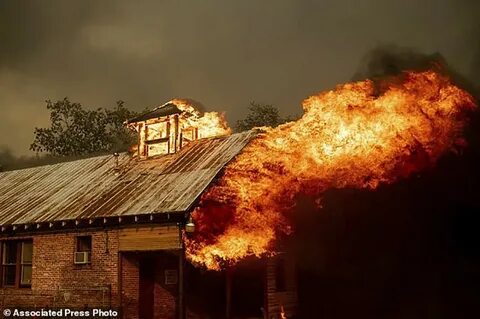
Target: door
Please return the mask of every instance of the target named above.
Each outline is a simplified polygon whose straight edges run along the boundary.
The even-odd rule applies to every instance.
[[[154,309],[154,298],[155,276],[155,258],[144,257],[140,259],[139,266],[139,319],[153,319]]]
[[[265,261],[256,259],[246,259],[232,270],[230,275],[231,287],[226,289],[231,289],[231,314],[232,318],[264,318],[262,310],[264,308],[265,298]]]

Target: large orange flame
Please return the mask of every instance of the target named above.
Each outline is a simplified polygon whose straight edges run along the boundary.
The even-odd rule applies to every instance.
[[[226,169],[222,178],[202,196],[200,206],[194,210],[193,215],[198,231],[194,237],[186,239],[188,260],[211,269],[220,269],[222,265],[235,263],[248,255],[260,256],[272,252],[276,236],[293,231],[283,214],[295,205],[295,197],[300,193],[317,196],[327,189],[348,187],[373,189],[381,183],[389,183],[432,165],[444,152],[456,149],[465,144],[461,136],[467,111],[474,109],[474,100],[469,94],[452,84],[447,77],[433,71],[419,72],[406,72],[399,77],[378,83],[369,80],[341,85],[334,90],[309,97],[302,103],[305,113],[300,120],[282,125],[276,128],[263,128],[263,133],[248,145],[244,150]]]
[[[187,127],[194,127],[198,128],[199,136],[198,138],[205,138],[226,135],[231,134],[231,130],[226,121],[223,113],[213,112],[201,112],[189,99],[172,99],[169,103],[175,104],[183,112],[180,121],[182,126]]]

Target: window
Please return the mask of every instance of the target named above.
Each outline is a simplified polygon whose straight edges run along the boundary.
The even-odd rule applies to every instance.
[[[286,278],[285,259],[281,257],[276,260],[275,269],[275,281],[276,291],[281,292],[286,290]]]
[[[145,126],[145,142],[147,149],[147,157],[159,155],[168,154],[170,150],[169,149],[170,123],[167,121],[163,121],[158,123],[149,124]]]
[[[77,236],[76,239],[76,247],[74,263],[77,264],[89,264],[91,261],[92,241],[92,237],[90,236]]]
[[[33,245],[32,241],[23,241],[25,242],[21,242],[21,261],[20,259],[21,266],[21,270],[20,285],[25,286],[30,286],[31,284],[32,272],[32,261],[33,249]]]
[[[31,287],[32,271],[32,263],[33,247],[32,240],[23,240],[21,241],[4,241],[2,244],[2,255],[1,282],[4,287]]]
[[[15,286],[16,282],[17,255],[17,242],[13,241],[8,241],[3,243],[3,256],[2,260],[3,276],[2,280],[3,286]]]
[[[91,236],[78,236],[77,239],[77,252],[91,252],[92,248],[92,240]]]

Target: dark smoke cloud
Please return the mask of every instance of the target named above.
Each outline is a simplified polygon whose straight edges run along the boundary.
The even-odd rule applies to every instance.
[[[480,25],[477,33],[478,37],[477,46],[473,60],[470,70],[468,74],[469,75],[469,79],[474,83],[478,93],[479,91],[480,93]]]
[[[473,80],[479,81],[480,54],[478,24],[480,13],[478,2],[462,0],[388,1],[333,1],[290,1],[286,0],[266,1],[170,1],[68,1],[54,0],[44,1],[2,0],[0,7],[0,145],[6,145],[17,154],[28,154],[28,146],[33,138],[33,127],[46,125],[48,121],[44,100],[67,97],[90,107],[109,107],[120,98],[137,111],[158,105],[174,97],[190,97],[202,102],[208,109],[224,110],[232,123],[245,115],[250,101],[274,104],[285,114],[298,113],[301,100],[309,95],[350,79],[366,53],[380,44],[392,43],[401,47],[410,47],[423,54],[440,53],[455,70]]]
[[[447,61],[443,55],[437,52],[432,54],[425,54],[411,48],[403,48],[393,45],[382,45],[368,52],[364,57],[352,79],[354,81],[361,80],[367,78],[375,80],[398,75],[407,70],[423,71],[432,69],[447,75],[457,85],[468,91],[480,100],[480,84],[477,82],[475,69],[480,67],[480,62],[475,60],[472,64],[472,76],[468,77],[455,70]]]
[[[411,48],[403,48],[393,45],[382,45],[372,50],[366,54],[360,64],[359,68],[351,79],[355,81],[367,78],[381,78],[387,76],[393,76],[398,74],[405,70],[423,70],[436,67],[438,63],[440,67],[446,66],[446,62],[442,55],[438,53],[429,54],[421,53]]]

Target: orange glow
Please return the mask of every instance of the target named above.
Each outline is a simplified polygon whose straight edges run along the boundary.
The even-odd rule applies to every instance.
[[[406,72],[399,77],[378,83],[368,80],[340,85],[335,89],[312,96],[303,101],[304,115],[298,121],[287,123],[276,128],[262,128],[262,133],[246,147],[226,169],[222,178],[203,195],[199,206],[193,211],[193,218],[197,226],[195,236],[185,239],[188,259],[195,264],[217,270],[226,265],[231,265],[248,256],[259,256],[272,254],[276,237],[281,234],[290,234],[293,230],[284,214],[295,206],[295,197],[299,194],[307,194],[317,199],[327,188],[343,188],[347,187],[375,189],[380,183],[391,183],[433,165],[443,153],[457,149],[465,144],[461,136],[467,112],[475,108],[473,99],[468,93],[453,85],[447,77],[433,71],[420,72]]]
[[[231,130],[228,126],[223,113],[211,112],[201,112],[189,99],[174,99],[146,113],[147,115],[155,111],[160,110],[165,107],[170,107],[173,103],[181,112],[175,111],[171,114],[164,116],[148,118],[130,123],[129,127],[137,132],[139,143],[131,148],[130,152],[142,159],[156,156],[176,153],[190,142],[200,139],[231,134]]]
[[[226,135],[231,134],[231,130],[226,121],[223,113],[213,112],[205,112],[203,113],[200,111],[186,99],[172,99],[171,103],[175,104],[180,110],[184,111],[180,118],[180,125],[182,130],[191,127],[198,128],[198,138],[205,138]]]

